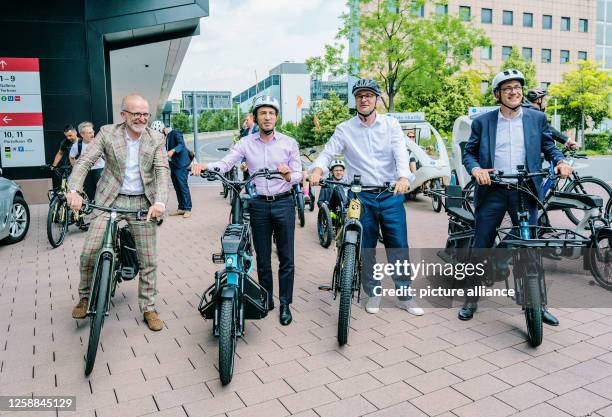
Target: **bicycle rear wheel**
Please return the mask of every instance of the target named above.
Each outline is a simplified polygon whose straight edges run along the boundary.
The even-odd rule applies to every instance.
[[[59,247],[63,243],[67,231],[70,212],[66,202],[62,200],[56,195],[52,199],[49,205],[47,220],[47,236],[50,243],[53,248]]]
[[[441,197],[436,195],[431,195],[432,203],[432,207],[435,212],[440,212],[442,208],[442,204]],[[438,190],[442,188],[442,184],[440,180],[441,179],[435,179],[432,183],[432,188],[436,190]]]
[[[333,225],[330,212],[327,204],[321,204],[319,209],[318,216],[317,228],[319,241],[322,247],[325,248],[329,247],[332,241],[334,236]]]
[[[338,327],[338,341],[341,346],[347,344],[349,329],[351,314],[351,306],[353,291],[353,280],[355,275],[356,265],[356,246],[348,242],[344,248],[342,254],[340,276],[340,295]]]
[[[109,294],[108,287],[111,280],[111,259],[105,256],[102,260],[99,270],[101,271],[97,281],[98,283],[97,288],[94,288],[92,294],[96,298],[91,302],[95,302],[95,310],[90,321],[90,331],[86,359],[85,375],[87,376],[92,372],[96,358],[100,335],[105,317]]]
[[[612,291],[612,231],[608,230],[601,230],[597,236],[597,239],[593,248],[588,249],[590,256],[589,262],[591,272],[595,280],[600,286],[609,291]]]
[[[236,339],[236,327],[234,309],[234,300],[230,299],[221,299],[219,323],[219,368],[220,378],[222,385],[226,385],[231,381],[233,374]]]
[[[578,193],[596,195],[602,197],[603,201],[603,207],[606,207],[611,200],[612,194],[612,188],[604,181],[598,178],[592,177],[580,178],[578,181],[571,181],[563,190],[564,192],[573,193]],[[571,209],[565,209],[564,212],[573,224],[578,224],[585,214],[585,210]]]

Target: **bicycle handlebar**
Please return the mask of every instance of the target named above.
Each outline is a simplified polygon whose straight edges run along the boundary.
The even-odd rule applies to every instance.
[[[577,153],[577,151],[575,150],[571,150],[566,148],[562,150],[563,155],[574,159],[588,159],[588,155],[583,153]]]
[[[82,210],[85,214],[89,214],[95,209],[102,211],[111,213],[114,212],[120,214],[135,214],[138,220],[145,220],[149,211],[145,209],[138,209],[138,210],[113,207],[107,206],[103,206],[91,203],[86,202],[83,206]],[[157,219],[153,218],[149,221],[156,221],[157,225],[161,225],[164,219]]]
[[[231,181],[224,176],[216,170],[206,170],[201,172],[200,176],[211,181],[218,179],[227,185],[230,186],[238,185],[243,186],[250,183],[256,178],[265,176],[267,180],[276,179],[284,179],[274,175],[281,175],[279,171],[275,170],[264,169],[251,173],[249,178],[245,181]]]
[[[504,174],[503,171],[489,173],[491,180],[495,182],[504,182],[500,180],[507,179],[525,179],[542,176],[548,176],[549,174],[548,169],[537,172],[531,173],[524,171],[523,172],[519,170],[519,173],[515,174]]]
[[[369,185],[362,185],[354,179],[352,183],[347,183],[326,179],[322,179],[318,182],[320,186],[331,185],[337,185],[348,188],[352,187],[354,185],[360,185],[362,191],[373,190],[382,188],[386,188],[388,192],[393,192],[395,187],[395,183],[388,182],[383,185],[375,185],[377,186]]]

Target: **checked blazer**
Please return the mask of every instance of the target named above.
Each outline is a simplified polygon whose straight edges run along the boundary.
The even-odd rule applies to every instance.
[[[102,126],[95,139],[77,161],[68,182],[68,189],[82,192],[85,178],[92,166],[102,155],[105,159],[106,164],[97,188],[95,199],[97,204],[109,206],[117,199],[124,179],[126,167],[126,130],[125,123]],[[169,180],[169,167],[167,154],[165,148],[165,139],[162,134],[147,127],[142,133],[139,154],[140,171],[146,199],[151,206],[156,202],[166,203],[168,198]]]

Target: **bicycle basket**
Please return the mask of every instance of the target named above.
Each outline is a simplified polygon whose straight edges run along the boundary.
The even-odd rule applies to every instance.
[[[120,244],[119,255],[121,267],[121,276],[123,280],[131,280],[139,273],[139,264],[135,241],[128,225],[125,225],[119,229],[119,236]]]

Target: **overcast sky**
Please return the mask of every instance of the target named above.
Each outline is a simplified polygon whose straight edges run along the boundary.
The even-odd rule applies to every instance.
[[[181,90],[229,90],[234,95],[253,85],[255,81],[255,70],[260,81],[268,75],[269,70],[284,61],[302,62],[310,56],[321,55],[324,51],[324,45],[333,41],[341,22],[338,17],[346,11],[346,0],[210,0],[210,15],[200,21],[200,36],[193,37],[176,79],[169,98],[181,98]]]

